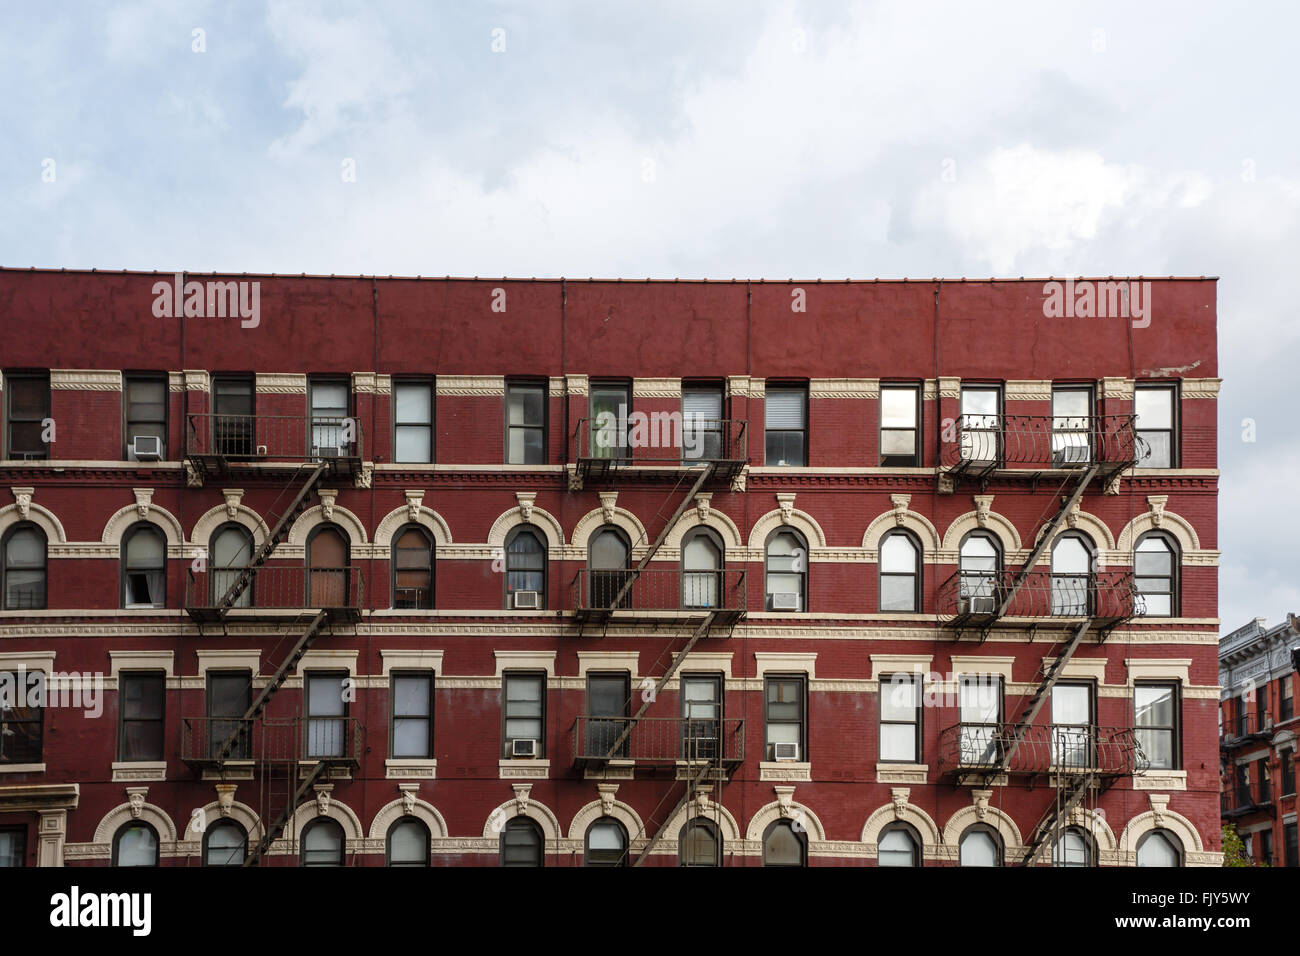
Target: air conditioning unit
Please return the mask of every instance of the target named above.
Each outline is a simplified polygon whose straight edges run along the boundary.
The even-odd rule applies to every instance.
[[[334,458],[340,456],[340,449],[336,446],[318,446],[313,448],[312,453],[314,458]]]
[[[131,450],[134,457],[138,460],[162,460],[163,455],[162,440],[159,436],[136,436],[132,443]]]
[[[799,757],[799,743],[776,743],[773,745],[775,761],[798,761]]]
[[[515,591],[513,594],[513,607],[516,609],[538,609],[540,606],[540,596],[538,591]]]
[[[974,596],[961,599],[960,606],[960,612],[974,614],[993,613],[996,609],[994,596]]]
[[[791,610],[798,611],[800,602],[800,594],[796,592],[777,592],[772,595],[772,606],[774,610]]]
[[[531,758],[536,756],[537,741],[533,739],[516,738],[511,741],[512,748],[511,751],[513,757],[524,757]]]

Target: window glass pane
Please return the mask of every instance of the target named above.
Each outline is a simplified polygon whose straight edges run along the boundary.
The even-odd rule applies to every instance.
[[[394,825],[389,834],[389,859],[391,865],[428,865],[428,834],[426,828],[418,821],[408,820]]]
[[[1086,419],[1090,414],[1090,391],[1083,389],[1054,389],[1052,395],[1052,411],[1054,418],[1054,427],[1082,427],[1087,425]]]
[[[911,575],[897,575],[889,574],[881,577],[880,588],[880,611],[915,611],[915,577]]]
[[[400,462],[426,463],[431,461],[431,433],[428,426],[420,425],[415,426],[406,425],[397,427],[396,436],[395,461]]]
[[[427,716],[430,712],[430,680],[426,677],[412,676],[414,677],[398,677],[393,679],[394,713],[401,716]]]
[[[992,835],[984,831],[975,831],[965,835],[960,841],[960,866],[990,867],[998,865],[998,849],[997,844]]]
[[[152,866],[157,864],[157,840],[150,828],[143,826],[130,826],[120,833],[118,840],[118,866]]]
[[[123,678],[122,711],[124,719],[156,719],[161,716],[163,707],[164,683],[162,679],[151,676],[130,675]]]
[[[162,537],[149,528],[142,528],[132,533],[127,543],[127,560],[128,568],[159,568],[164,562],[164,543]]]
[[[1172,687],[1163,685],[1140,685],[1135,688],[1134,696],[1136,725],[1140,727],[1168,727],[1173,725],[1174,715],[1174,693]]]
[[[624,717],[627,699],[626,686],[623,678],[591,678],[589,682],[588,702],[589,714],[595,716]]]
[[[771,829],[764,842],[764,865],[789,866],[802,866],[802,847],[801,842],[788,823],[780,822]]]
[[[43,568],[45,559],[45,540],[43,534],[29,527],[18,530],[9,537],[6,546],[5,562],[6,570],[12,570],[18,568]]]
[[[616,532],[606,531],[598,534],[591,544],[591,565],[593,569],[609,569],[614,570],[623,569],[627,566],[628,556],[628,547]]]
[[[914,428],[916,421],[916,389],[882,388],[880,393],[881,399],[881,425],[886,428]]]
[[[331,821],[314,824],[303,837],[303,864],[308,866],[315,865],[325,865],[334,866],[341,865],[343,856],[343,835],[341,826]]]
[[[682,842],[682,853],[683,861],[686,865],[703,866],[717,866],[718,848],[716,837],[712,829],[703,823],[692,821],[685,826]]]
[[[432,405],[431,388],[426,384],[400,383],[394,385],[396,420],[401,423],[427,423],[431,421]]]
[[[1171,731],[1139,729],[1136,734],[1138,744],[1149,761],[1152,768],[1161,769],[1173,769],[1173,739]]]
[[[343,699],[343,677],[324,677],[314,676],[308,678],[309,696],[309,716],[343,716],[345,712],[345,703]]]
[[[344,417],[347,411],[348,387],[341,383],[313,383],[311,387],[312,412],[315,417]]]
[[[1064,574],[1087,574],[1091,568],[1091,556],[1089,551],[1080,539],[1073,537],[1060,538],[1053,546],[1051,569],[1053,573]]]
[[[395,718],[393,733],[393,757],[425,757],[429,755],[429,722],[427,718]]]
[[[1152,832],[1145,837],[1138,848],[1137,857],[1137,866],[1142,867],[1176,867],[1178,863],[1178,854],[1172,843],[1160,832]]]
[[[5,388],[8,393],[10,414],[12,418],[31,419],[39,419],[45,417],[48,392],[47,380],[40,378],[28,378],[6,377]]]
[[[789,388],[776,388],[767,390],[765,406],[765,420],[767,429],[803,429],[805,425],[805,393],[803,389]]]
[[[1167,432],[1138,430],[1138,436],[1148,445],[1148,454],[1140,463],[1140,467],[1166,468],[1172,467],[1172,452],[1171,433]]]
[[[206,864],[210,866],[237,866],[242,864],[245,858],[246,839],[241,829],[233,823],[218,823],[208,830]]]
[[[916,865],[915,843],[905,831],[900,829],[896,829],[887,832],[881,837],[878,847],[878,866],[898,866],[911,867]]]
[[[214,413],[221,415],[251,415],[253,408],[253,386],[251,382],[243,381],[219,380],[214,383]]]
[[[979,388],[964,388],[961,392],[961,415],[996,416],[999,412],[999,390],[991,388],[987,389]]]
[[[1172,390],[1165,388],[1137,388],[1135,392],[1135,411],[1138,429],[1172,429]]]
[[[880,760],[885,761],[904,761],[909,762],[917,760],[915,727],[910,724],[882,724],[880,729],[881,733],[881,747]]]
[[[1058,684],[1052,691],[1051,701],[1052,709],[1052,723],[1060,724],[1084,725],[1090,723],[1091,715],[1089,687],[1077,685],[1066,685]]]
[[[881,706],[881,717],[885,720],[903,720],[910,721],[915,719],[919,693],[919,687],[916,681],[911,679],[891,679],[882,683],[880,688]]]
[[[209,675],[208,706],[209,716],[225,718],[242,718],[250,705],[251,678],[247,673],[238,675]]]
[[[243,568],[251,561],[252,546],[251,535],[245,530],[237,528],[227,528],[220,532],[213,541],[212,550],[212,564],[219,568]]]
[[[684,549],[684,565],[687,570],[716,570],[719,566],[720,558],[719,549],[707,535],[697,534],[688,541]]]
[[[995,679],[984,679],[963,679],[959,687],[959,702],[962,722],[979,723],[997,723],[1000,708],[1001,684]]]
[[[881,454],[886,456],[901,455],[915,455],[915,431],[907,431],[883,431],[881,435]]]
[[[1167,545],[1160,537],[1149,537],[1144,539],[1138,544],[1134,558],[1134,569],[1136,575],[1170,575],[1173,566],[1172,554]]]
[[[916,569],[916,547],[906,535],[897,533],[887,536],[881,546],[880,557],[881,570],[887,572],[899,572],[914,573]]]
[[[1054,864],[1058,866],[1081,867],[1088,865],[1088,843],[1085,837],[1077,831],[1072,829],[1066,831],[1054,847]]]

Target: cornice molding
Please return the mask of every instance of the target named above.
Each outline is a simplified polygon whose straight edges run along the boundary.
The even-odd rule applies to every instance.
[[[435,378],[436,395],[441,396],[468,397],[505,397],[505,377],[501,375],[446,375]]]
[[[122,391],[123,379],[121,370],[52,369],[50,369],[50,390]]]
[[[255,373],[255,391],[259,394],[298,394],[307,395],[307,375],[303,373]]]

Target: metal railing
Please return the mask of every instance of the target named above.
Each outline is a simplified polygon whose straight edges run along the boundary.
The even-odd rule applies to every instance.
[[[358,718],[336,716],[245,719],[203,716],[182,718],[181,758],[184,762],[196,765],[216,764],[228,742],[232,744],[225,756],[225,761],[249,761],[279,763],[324,761],[357,764],[362,750],[362,728]]]
[[[1103,571],[1085,575],[1055,574],[1049,571],[1031,571],[1013,597],[1002,616],[1041,619],[1067,618],[1076,619],[1085,617],[1106,621],[1123,621],[1144,613],[1143,597],[1135,591],[1133,573],[1129,571]],[[958,570],[941,584],[938,591],[938,613],[949,624],[994,617],[1018,572],[1012,570],[990,571],[962,571]]]
[[[251,609],[358,609],[364,606],[364,582],[361,569],[356,566],[325,568],[268,564],[257,568],[249,585],[234,603],[232,610]],[[210,568],[199,572],[191,568],[187,571],[185,608],[198,610],[215,610],[228,590],[244,568]]]
[[[1271,715],[1266,712],[1262,713],[1252,709],[1243,714],[1239,712],[1230,723],[1225,726],[1224,742],[1241,741],[1258,736],[1262,737],[1271,735],[1273,730],[1273,723]]]
[[[609,463],[625,467],[631,465],[692,465],[708,463],[743,462],[747,460],[747,421],[738,419],[683,418],[680,413],[655,411],[630,423],[597,418],[580,418],[574,433],[575,460]]]
[[[231,461],[305,461],[358,458],[364,457],[362,425],[358,417],[326,417],[306,415],[237,415],[206,413],[193,413],[186,416],[186,458],[216,458]]]
[[[1135,415],[1084,416],[969,415],[958,416],[952,439],[945,437],[941,450],[941,464],[956,471],[989,471],[995,469],[1082,469],[1095,462],[1112,471],[1140,463],[1149,453],[1146,444],[1135,435]]]
[[[742,613],[747,607],[747,572],[740,569],[694,571],[673,569],[646,569],[638,573],[631,569],[610,571],[579,569],[572,584],[572,605],[577,613],[614,612],[624,616],[634,616],[637,611],[678,611],[691,613],[722,612]],[[615,602],[629,579],[633,579],[630,588]]]
[[[1000,770],[1011,774],[1056,773],[1091,773],[1103,776],[1121,776],[1143,773],[1150,763],[1142,752],[1133,728],[1034,725],[1025,730],[1009,764]],[[989,724],[965,722],[941,730],[939,741],[939,763],[949,771],[977,771],[997,769],[1015,741],[1015,724]]]
[[[725,719],[646,717],[634,720],[629,717],[605,717],[582,715],[574,723],[574,756],[579,764],[617,759],[650,762],[709,761],[736,764],[744,760],[744,719],[735,718]],[[630,725],[630,730],[619,746],[611,751]]]

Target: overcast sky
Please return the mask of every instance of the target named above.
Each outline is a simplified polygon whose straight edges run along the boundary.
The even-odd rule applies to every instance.
[[[1290,284],[1300,272],[1300,131],[1295,103],[1300,12],[1290,4],[1187,3],[639,2],[190,3],[150,0],[120,3],[4,4],[0,43],[0,265],[74,268],[453,275],[841,278],[1078,274],[1219,275],[1221,612],[1225,632],[1260,615],[1275,623],[1300,607],[1297,326]],[[1245,418],[1255,421],[1255,442],[1242,440]]]

